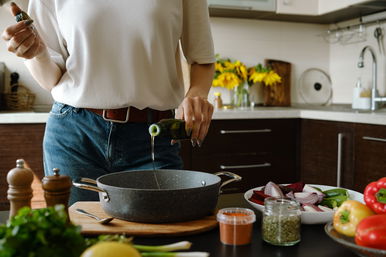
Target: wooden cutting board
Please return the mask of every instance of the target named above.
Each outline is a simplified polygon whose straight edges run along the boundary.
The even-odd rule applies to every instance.
[[[81,233],[88,235],[111,234],[123,234],[135,236],[166,236],[187,235],[201,233],[215,228],[218,224],[215,215],[205,217],[201,219],[192,221],[174,223],[156,224],[140,223],[125,221],[126,220],[115,219],[107,225],[101,225],[94,219],[81,214],[74,210],[78,208],[83,209],[102,218],[108,217],[103,210],[99,202],[77,202],[69,207],[69,213],[70,219],[73,223],[82,227]]]
[[[273,69],[281,78],[281,82],[275,85],[271,86],[264,86],[264,106],[291,106],[291,64],[287,62],[278,60],[266,59],[265,61],[265,65]]]

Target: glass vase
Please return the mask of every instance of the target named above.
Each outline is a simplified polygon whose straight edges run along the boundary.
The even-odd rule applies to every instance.
[[[239,108],[245,108],[250,107],[249,92],[247,83],[244,83],[240,84],[234,88],[232,103],[234,107]]]

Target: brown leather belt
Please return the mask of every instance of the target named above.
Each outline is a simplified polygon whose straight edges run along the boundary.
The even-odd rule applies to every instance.
[[[87,110],[97,114],[103,117],[107,121],[115,122],[120,123],[132,122],[139,123],[152,123],[157,122],[162,119],[173,118],[173,111],[171,110],[164,111],[160,111],[148,108],[141,110],[134,107],[124,107],[126,108],[112,109],[102,109],[84,108]]]

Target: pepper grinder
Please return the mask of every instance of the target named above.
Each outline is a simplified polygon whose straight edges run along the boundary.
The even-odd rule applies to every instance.
[[[54,206],[58,204],[63,204],[68,214],[68,204],[72,182],[69,176],[61,175],[58,173],[60,172],[59,168],[53,168],[54,175],[50,176],[45,176],[42,181],[42,186],[44,190],[44,195],[47,206]]]
[[[33,194],[32,187],[31,187],[33,180],[33,173],[31,169],[24,167],[24,160],[19,158],[16,162],[16,167],[10,170],[7,175],[7,181],[9,185],[9,188],[7,192],[7,198],[10,202],[10,218],[16,215],[20,208],[27,206],[27,207],[31,207],[31,201]]]

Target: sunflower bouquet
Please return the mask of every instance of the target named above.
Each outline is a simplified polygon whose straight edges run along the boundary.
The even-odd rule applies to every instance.
[[[223,87],[229,90],[231,90],[242,84],[246,81],[248,77],[247,68],[243,63],[238,60],[234,61],[228,58],[226,59],[220,58],[217,54],[217,60],[215,64],[215,72],[214,79],[212,83],[212,87]]]
[[[281,78],[276,72],[271,69],[267,67],[265,67],[261,64],[257,64],[257,65],[248,69],[248,82],[250,86],[254,84],[259,82],[266,86],[272,86],[276,84],[281,82]]]

